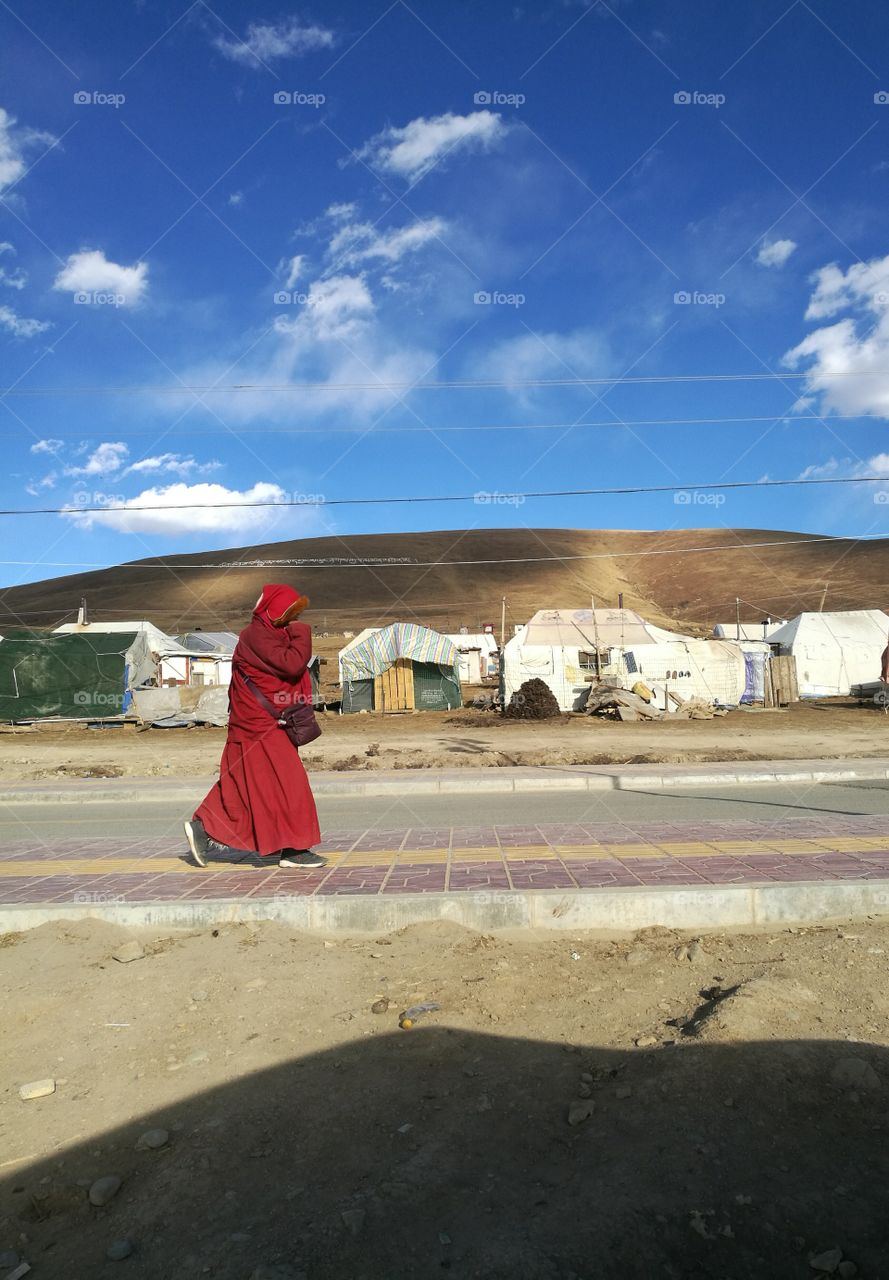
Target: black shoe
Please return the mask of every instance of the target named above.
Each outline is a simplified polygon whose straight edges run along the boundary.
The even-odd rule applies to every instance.
[[[184,829],[191,853],[197,865],[203,867],[207,865],[206,861],[210,840],[202,823],[196,816],[184,822]]]
[[[298,850],[286,849],[281,852],[278,865],[283,868],[320,868],[326,866],[328,861],[325,857],[309,850]]]

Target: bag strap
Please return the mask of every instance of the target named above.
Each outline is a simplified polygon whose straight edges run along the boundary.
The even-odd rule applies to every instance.
[[[281,718],[279,712],[255,684],[250,677],[241,670],[239,672],[245,684],[258,704],[272,716],[276,722],[281,723]]]

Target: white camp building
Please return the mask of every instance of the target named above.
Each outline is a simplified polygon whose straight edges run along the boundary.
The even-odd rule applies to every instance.
[[[768,636],[770,645],[795,658],[800,697],[820,697],[849,695],[853,686],[874,682],[880,679],[882,653],[889,637],[889,616],[881,610],[858,610],[852,611],[802,613]]]
[[[493,634],[487,632],[475,634],[460,633],[446,635],[459,651],[459,673],[461,684],[479,684],[483,677],[496,675],[498,667],[497,661],[498,645]]]
[[[667,688],[683,697],[695,696],[720,705],[738,705],[750,683],[747,660],[739,645],[728,641],[697,639],[658,628],[628,609],[549,609],[536,612],[523,630],[508,640],[503,653],[505,696],[507,702],[527,679],[541,678],[553,692],[562,710],[579,710],[584,705],[590,686],[599,675],[619,678],[621,686],[629,688],[638,681]]]

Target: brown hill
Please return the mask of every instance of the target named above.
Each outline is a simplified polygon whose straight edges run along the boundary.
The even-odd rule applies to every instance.
[[[847,540],[806,541],[811,535],[755,530],[677,530],[654,532],[553,529],[477,530],[323,537],[142,561],[0,590],[0,625],[54,626],[75,616],[81,597],[86,598],[91,619],[147,618],[171,633],[195,627],[238,629],[249,614],[264,581],[284,580],[298,586],[313,599],[309,619],[317,630],[341,631],[398,619],[420,621],[445,629],[500,622],[501,599],[507,597],[507,631],[538,608],[552,606],[616,605],[621,592],[626,605],[659,622],[705,627],[735,617],[735,596],[742,598],[741,618],[750,621],[818,609],[825,585],[827,608],[886,607],[889,602],[889,538],[863,543]],[[303,561],[291,566],[275,561]]]

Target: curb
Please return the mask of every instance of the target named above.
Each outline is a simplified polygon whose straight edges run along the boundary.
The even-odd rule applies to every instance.
[[[408,925],[444,920],[484,932],[527,928],[566,931],[629,932],[654,926],[715,931],[730,928],[761,928],[889,915],[889,879],[853,882],[807,882],[672,888],[652,887],[623,889],[495,891],[378,896],[302,896],[285,893],[269,899],[222,899],[163,902],[78,904],[15,904],[0,908],[0,932],[18,932],[61,921],[97,919],[127,927],[162,928],[197,928],[266,920],[304,931],[380,932],[397,930]]]
[[[351,773],[320,771],[308,774],[315,796],[404,796],[555,791],[589,792],[622,790],[651,791],[686,788],[806,784],[889,780],[889,759],[881,758],[844,764],[825,760],[734,763],[724,766],[636,765],[616,766],[529,766],[477,769],[380,771]],[[0,804],[141,802],[152,801],[192,803],[209,789],[214,778],[196,779],[187,785],[180,780],[63,781],[52,783],[24,783],[0,788]]]

